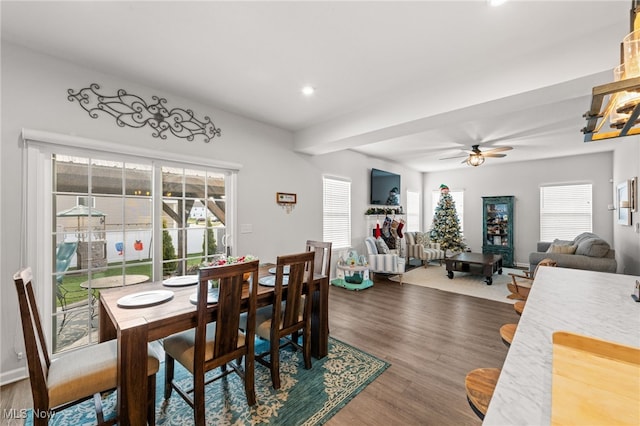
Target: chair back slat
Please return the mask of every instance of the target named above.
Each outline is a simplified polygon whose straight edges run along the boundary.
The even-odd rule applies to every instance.
[[[275,286],[275,300],[273,306],[274,311],[272,318],[282,318],[279,329],[285,330],[304,322],[300,320],[300,314],[306,309],[310,309],[311,301],[311,297],[302,298],[306,281],[313,279],[315,254],[312,250],[307,252],[289,255],[279,256],[277,260]],[[285,287],[283,284],[284,278],[284,267],[289,266],[288,283]],[[284,308],[284,312],[281,313],[283,299],[286,301]],[[272,321],[272,327],[277,327],[277,321]],[[302,300],[304,300],[305,306],[301,306]]]
[[[314,269],[315,273],[325,275],[328,279],[330,275],[331,261],[331,253],[332,243],[319,241],[307,240],[306,245],[306,251],[314,251],[315,255],[314,262]]]
[[[23,332],[33,399],[36,407],[48,406],[47,378],[50,361],[49,355],[37,305],[34,294],[32,282],[32,273],[31,268],[27,267],[15,273],[13,277],[17,292],[21,320]]]
[[[208,314],[208,308],[206,300],[209,287],[209,281],[218,281],[218,304],[216,318],[216,332],[213,356],[212,360],[228,357],[234,357],[241,352],[246,353],[250,347],[253,352],[253,340],[255,336],[255,313],[257,296],[259,260],[254,261],[222,266],[203,268],[199,270],[198,323],[196,330],[196,366],[199,351],[202,361],[210,361],[204,359],[206,336],[206,326]],[[252,320],[248,322],[245,332],[245,344],[238,348],[238,335],[240,316],[243,311],[247,311]],[[244,274],[249,274],[248,287],[248,298],[245,305],[243,298]]]

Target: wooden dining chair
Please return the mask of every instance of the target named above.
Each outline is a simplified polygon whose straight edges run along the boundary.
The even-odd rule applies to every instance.
[[[321,356],[326,355],[328,351],[327,343],[328,339],[321,336],[328,336],[329,332],[328,315],[328,295],[330,278],[332,249],[332,243],[312,240],[307,240],[306,245],[306,251],[313,251],[315,255],[314,260],[314,273],[324,275],[323,282],[320,286],[318,291],[314,292],[312,303],[315,308],[313,311],[311,320],[312,334],[322,338],[312,340],[312,354]]]
[[[61,354],[54,359],[49,354],[33,289],[31,268],[25,268],[15,273],[13,277],[18,295],[18,300],[33,400],[33,422],[35,426],[47,425],[53,414],[84,401],[93,398],[96,406],[96,417],[99,425],[110,425],[118,422],[116,417],[105,422],[102,410],[101,393],[115,389],[117,385],[117,341],[115,340],[80,348],[71,352]],[[149,391],[147,413],[147,420],[150,425],[155,425],[155,396],[156,374],[159,368],[159,359],[150,347],[147,362],[148,384]]]
[[[280,389],[279,360],[279,353],[281,349],[291,346],[298,350],[302,350],[305,368],[311,369],[311,325],[312,297],[304,297],[303,292],[307,281],[312,282],[314,271],[315,254],[312,250],[302,253],[279,256],[277,260],[274,294],[274,301],[272,305],[258,310],[256,314],[256,334],[263,339],[269,340],[270,344],[269,350],[256,356],[256,360],[269,368],[274,389]],[[285,276],[284,271],[286,265],[289,269],[288,282],[284,283]],[[300,346],[298,340],[300,331],[302,331],[302,346]]]
[[[169,336],[163,342],[165,353],[165,377],[164,398],[169,400],[173,388],[194,409],[195,425],[205,425],[205,386],[235,371],[243,380],[248,406],[256,405],[254,382],[254,346],[259,260],[254,261],[200,269],[197,303],[197,323],[195,328]],[[174,366],[176,360],[193,375],[193,385],[189,388],[183,388],[174,380]],[[208,303],[209,281],[218,281],[218,297],[215,322],[208,322],[211,307]],[[245,309],[248,320],[243,332],[239,328],[240,315]],[[249,274],[248,285],[248,299],[243,299],[244,274]],[[205,373],[220,367],[220,373],[205,381]],[[244,368],[240,365],[244,357]]]
[[[512,280],[512,282],[507,284],[507,287],[510,293],[507,297],[511,299],[515,299],[526,300],[531,290],[532,284],[539,267],[544,266],[553,267],[557,267],[557,262],[549,258],[545,258],[539,262],[532,274],[528,271],[523,271],[523,274],[508,273]]]

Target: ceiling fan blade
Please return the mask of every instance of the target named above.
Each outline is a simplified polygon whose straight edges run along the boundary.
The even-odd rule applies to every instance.
[[[514,149],[512,147],[504,146],[502,147],[498,147],[486,150],[487,151],[482,151],[482,154],[485,155],[489,153],[493,153],[506,151]]]
[[[466,154],[462,154],[464,155],[449,156],[451,157],[440,158],[440,160],[444,160],[460,158],[465,158],[469,155]]]
[[[506,154],[490,153],[484,153],[483,151],[482,156],[489,158],[499,158],[506,157]]]

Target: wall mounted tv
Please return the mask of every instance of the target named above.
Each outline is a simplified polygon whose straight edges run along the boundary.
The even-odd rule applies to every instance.
[[[380,170],[373,168],[371,171],[370,187],[371,191],[370,203],[373,205],[390,205],[399,206],[401,203],[400,195],[401,181],[401,176],[390,172]]]

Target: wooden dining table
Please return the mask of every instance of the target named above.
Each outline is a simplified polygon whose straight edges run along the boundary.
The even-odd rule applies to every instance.
[[[101,342],[114,339],[118,340],[118,358],[117,411],[120,425],[139,425],[146,424],[147,376],[146,367],[147,363],[148,343],[196,326],[196,306],[189,300],[196,290],[194,285],[182,287],[166,287],[160,281],[103,290],[100,293],[99,316],[99,338]],[[312,330],[312,355],[317,359],[323,358],[328,353],[328,302],[329,278],[323,275],[315,274],[308,291],[313,295]],[[139,292],[152,290],[172,290],[173,296],[170,300],[153,306],[130,308],[118,307],[118,299]],[[274,287],[258,285],[257,307],[267,306],[272,303],[274,295]],[[259,277],[272,275],[269,271],[275,264],[260,264]],[[215,317],[217,304],[212,304],[210,309],[212,322]],[[244,295],[248,297],[248,289],[244,289]]]

